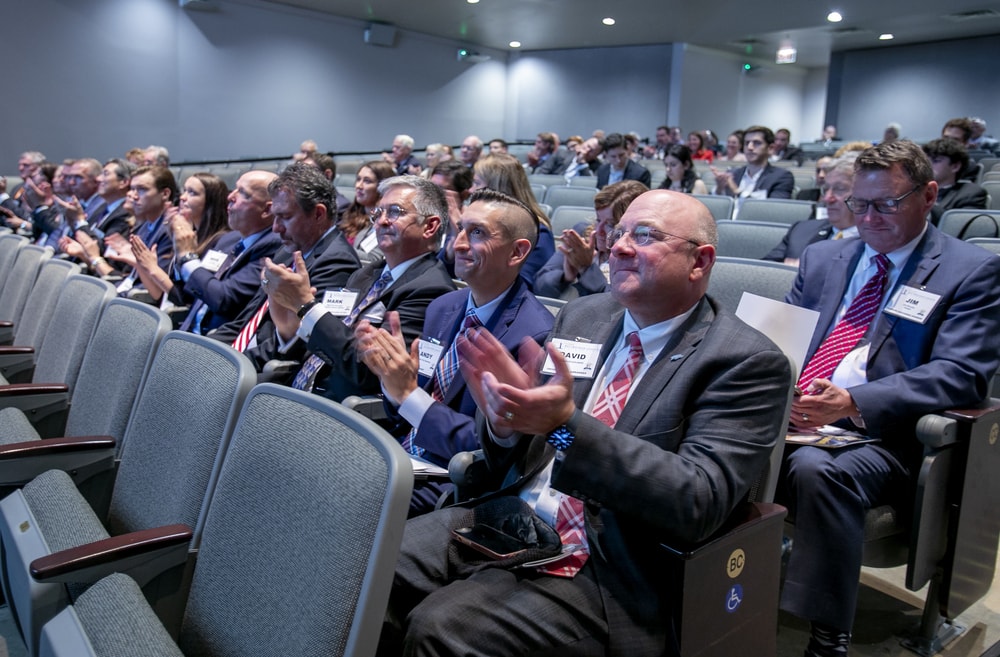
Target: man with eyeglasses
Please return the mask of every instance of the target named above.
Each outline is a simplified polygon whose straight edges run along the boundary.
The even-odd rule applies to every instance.
[[[797,266],[802,251],[811,244],[828,239],[837,240],[857,237],[858,233],[855,223],[855,215],[846,205],[845,200],[850,196],[854,177],[854,160],[842,159],[833,163],[825,169],[825,181],[821,188],[822,207],[827,217],[823,219],[811,219],[797,222],[791,226],[780,243],[762,259]]]
[[[263,278],[281,342],[295,344],[292,348],[285,347],[282,353],[305,357],[290,383],[293,387],[311,391],[339,402],[352,395],[376,394],[380,391],[379,378],[359,359],[353,330],[358,322],[366,319],[373,327],[381,326],[390,310],[398,314],[399,331],[408,345],[421,334],[427,307],[433,299],[456,289],[448,273],[436,256],[440,232],[448,222],[447,202],[441,189],[430,181],[417,176],[407,175],[385,179],[379,185],[380,201],[370,214],[384,259],[366,264],[352,275],[346,284],[320,286],[310,279],[311,274],[266,263]]]
[[[666,580],[660,541],[691,542],[704,540],[722,524],[765,466],[782,422],[790,374],[787,358],[772,342],[721,308],[705,294],[715,257],[716,229],[712,215],[700,201],[681,193],[656,189],[634,199],[611,238],[611,291],[571,301],[558,315],[545,352],[530,341],[523,342],[517,362],[484,330],[459,339],[461,371],[484,420],[479,435],[490,469],[484,485],[489,493],[468,505],[447,508],[408,521],[379,654],[430,655],[660,655],[676,641],[669,621],[671,588]],[[451,541],[451,532],[507,507],[519,509],[512,517],[527,519],[540,534],[556,531],[567,552],[544,566],[516,567],[539,556],[538,548],[495,562]],[[405,650],[394,650],[397,640],[405,638]],[[553,376],[541,383],[539,370]]]
[[[461,145],[459,158],[467,167],[472,168],[478,160],[482,154],[483,146],[483,142],[478,136],[470,135],[464,139]]]
[[[847,656],[858,591],[866,511],[873,506],[896,502],[905,507],[912,498],[912,476],[922,454],[913,432],[920,416],[950,408],[969,408],[984,400],[1000,359],[1000,259],[988,251],[943,234],[925,220],[938,195],[930,162],[918,144],[903,140],[869,147],[856,159],[853,189],[845,204],[856,216],[860,240],[823,241],[807,247],[801,257],[798,276],[785,301],[820,312],[792,409],[791,424],[801,430],[835,423],[872,436],[880,441],[831,451],[806,445],[788,453],[778,499],[787,505],[795,522],[795,536],[782,595],[782,609],[813,623],[806,657]]]

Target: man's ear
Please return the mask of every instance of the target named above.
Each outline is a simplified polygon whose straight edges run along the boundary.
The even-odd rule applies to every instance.
[[[523,261],[530,255],[532,248],[531,240],[521,238],[516,240],[512,243],[512,249],[509,258],[509,264],[512,266],[520,266]]]
[[[425,218],[423,226],[423,235],[426,239],[430,239],[436,235],[439,229],[441,222],[441,217],[437,215],[430,215]]]

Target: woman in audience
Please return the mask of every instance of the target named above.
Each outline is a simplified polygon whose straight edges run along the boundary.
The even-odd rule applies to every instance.
[[[396,175],[392,165],[380,160],[364,162],[357,172],[355,182],[355,199],[344,212],[337,225],[348,241],[360,255],[369,257],[377,252],[377,240],[370,218],[370,212],[378,203],[380,199],[378,187],[380,181]]]
[[[633,180],[626,180],[603,187],[594,197],[594,205],[598,222],[589,235],[573,229],[564,230],[557,251],[537,274],[534,284],[534,293],[540,296],[568,299],[604,292],[609,280],[608,257],[611,251],[606,238],[616,226],[631,202],[649,189],[644,184]]]
[[[691,152],[688,147],[680,144],[676,144],[669,147],[664,158],[664,163],[667,176],[658,188],[692,194],[708,194],[707,187],[694,170]]]
[[[700,133],[695,131],[688,134],[688,147],[690,150],[692,159],[705,161],[711,163],[714,157],[714,153],[706,148],[705,149],[704,138]]]
[[[537,272],[555,252],[555,245],[549,220],[538,204],[523,167],[517,158],[507,154],[491,154],[478,160],[474,166],[473,186],[470,191],[487,188],[502,192],[524,203],[538,219],[539,225],[538,239],[531,253],[521,269],[521,276],[531,287]]]
[[[190,304],[193,300],[183,292],[182,262],[177,262],[178,255],[184,261],[204,258],[228,229],[227,212],[227,201],[229,193],[226,183],[214,174],[204,172],[194,174],[185,180],[176,209],[172,207],[166,211],[167,230],[171,238],[175,257],[165,271],[158,263],[156,251],[150,248],[134,233],[130,238],[131,245],[139,278],[152,299],[164,309]]]
[[[730,134],[727,138],[725,150],[723,154],[719,156],[719,160],[723,162],[738,163],[746,163],[746,157],[743,152],[743,131],[737,130]]]

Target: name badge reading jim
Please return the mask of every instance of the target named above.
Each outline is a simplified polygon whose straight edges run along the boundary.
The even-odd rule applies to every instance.
[[[935,294],[909,286],[904,285],[894,294],[885,308],[885,312],[908,320],[924,324],[940,300],[940,295]]]
[[[418,370],[419,374],[429,377],[432,377],[437,364],[441,357],[443,349],[443,345],[435,343],[422,339],[419,342],[418,352],[419,354],[419,366]]]
[[[575,341],[566,339],[554,338],[551,342],[563,355],[574,378],[581,378],[592,379],[596,375],[599,357],[603,345],[599,344]],[[555,373],[555,367],[551,357],[547,356],[542,368],[542,374],[551,375]]]

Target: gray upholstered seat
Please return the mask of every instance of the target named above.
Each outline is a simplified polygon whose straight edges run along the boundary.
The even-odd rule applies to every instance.
[[[712,215],[717,222],[726,221],[731,219],[734,205],[734,201],[732,197],[721,195],[705,195],[697,194],[692,196],[700,201],[707,206]]]
[[[25,302],[20,318],[13,326],[13,336],[9,343],[18,346],[29,346],[37,350],[41,345],[42,338],[50,320],[63,284],[70,275],[80,273],[80,267],[66,260],[51,259],[43,263]]]
[[[778,223],[788,226],[799,221],[807,220],[813,217],[816,204],[811,201],[806,201],[786,199],[763,199],[747,198],[743,202],[736,218],[740,221],[752,221]]]
[[[257,377],[249,360],[220,342],[192,334],[171,331],[161,342],[128,422],[107,513],[102,509],[90,510],[68,473],[51,469],[0,501],[0,534],[4,547],[3,579],[7,599],[12,601],[28,649],[34,649],[42,625],[70,601],[65,584],[33,582],[28,570],[32,561],[47,554],[111,536],[176,523],[195,526],[229,438],[238,410]],[[127,570],[127,565],[111,565],[109,570]]]
[[[563,205],[555,208],[551,216],[552,232],[554,237],[558,239],[561,235],[563,230],[573,228],[577,223],[584,222],[590,224],[595,223],[596,217],[593,207]]]
[[[1000,210],[988,210],[961,208],[944,211],[937,225],[941,231],[960,239],[967,239],[975,237],[996,238],[1000,237]]]
[[[781,263],[743,258],[718,257],[713,267],[709,281],[708,294],[729,311],[736,312],[743,293],[748,292],[771,299],[782,301],[794,282],[798,268]]]
[[[22,245],[17,250],[13,262],[5,275],[0,293],[0,319],[17,322],[20,317],[28,296],[42,263],[48,260],[53,252],[49,249],[32,245]],[[6,337],[8,344],[12,335],[7,328],[8,332]],[[11,236],[4,236],[3,240],[10,240]]]
[[[378,641],[412,487],[412,472],[406,454],[388,434],[366,419],[328,400],[284,387],[262,383],[248,398],[207,508],[178,640],[179,652],[148,609],[137,586],[121,574],[97,582],[44,629],[41,654],[49,656],[135,654],[160,656],[195,655],[233,656],[252,655],[341,656],[373,655]]]
[[[565,186],[551,186],[546,190],[545,203],[555,209],[563,205],[589,207],[593,207],[593,198],[597,191],[595,187]]]
[[[717,224],[719,240],[717,255],[727,257],[734,257],[756,259],[761,259],[781,241],[788,229],[786,225],[761,222],[739,221],[724,221]]]

